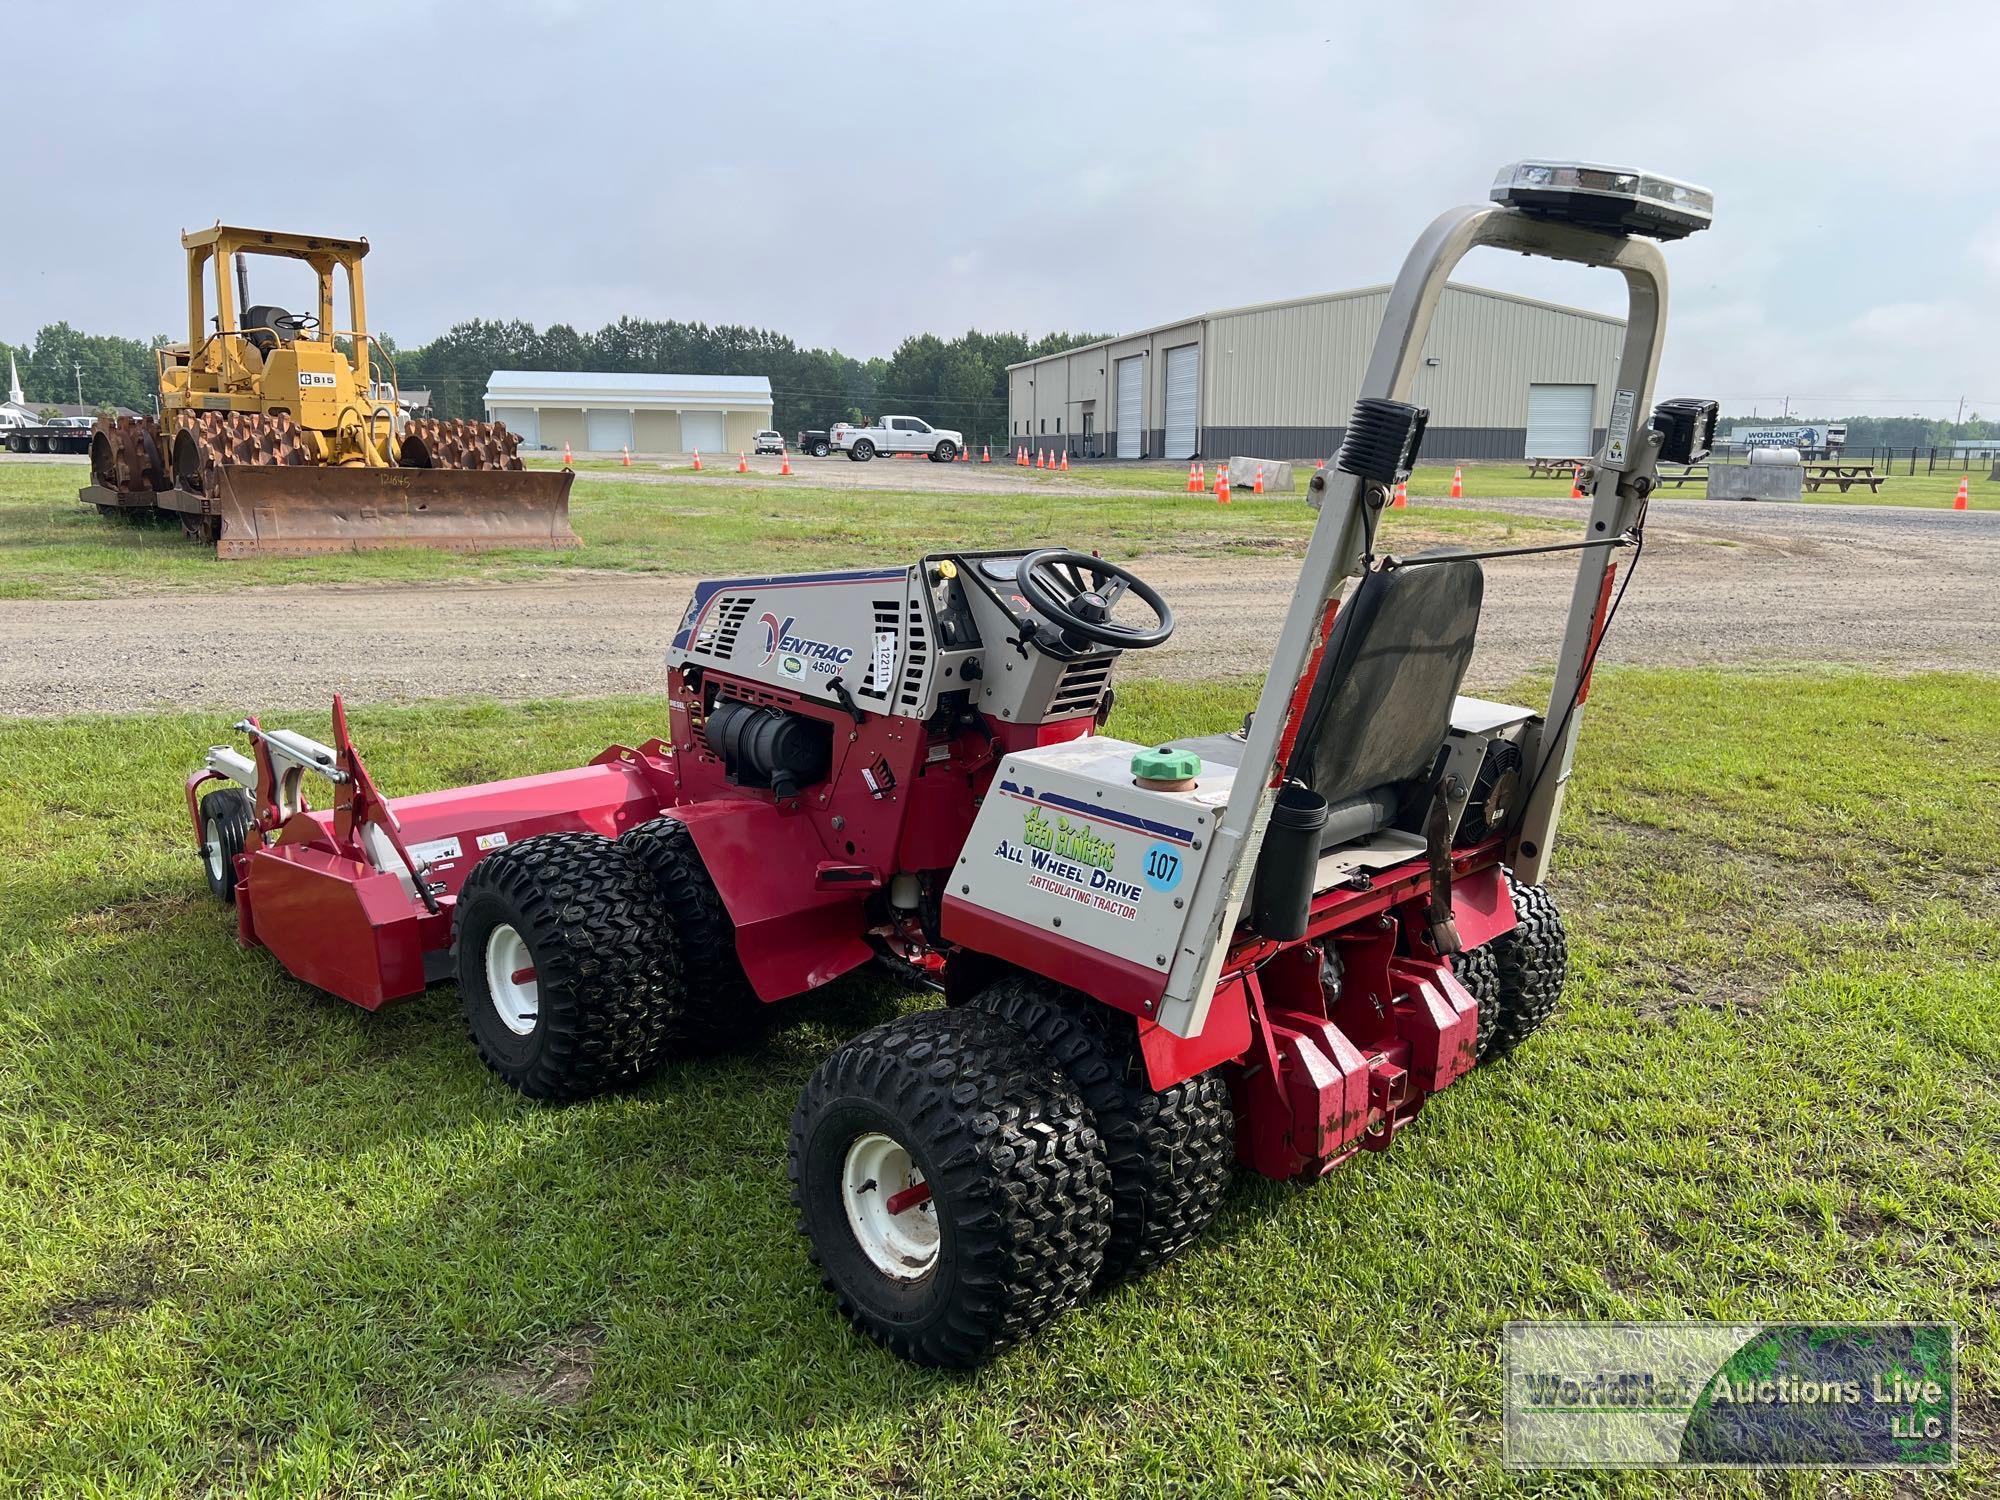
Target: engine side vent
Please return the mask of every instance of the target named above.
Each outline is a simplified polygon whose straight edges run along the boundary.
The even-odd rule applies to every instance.
[[[872,649],[874,640],[884,634],[897,634],[900,626],[900,601],[892,600],[874,600],[871,605],[873,618],[867,667],[858,691],[860,695],[889,698],[894,689],[894,683],[877,683]]]
[[[929,661],[930,645],[923,606],[919,598],[911,598],[907,607],[907,632],[898,708],[912,713],[920,712],[923,706],[923,691]]]
[[[721,597],[703,620],[689,648],[690,654],[710,656],[719,660],[728,660],[751,608],[752,597],[748,595],[726,595]]]
[[[1066,667],[1052,697],[1048,713],[1049,718],[1062,718],[1095,711],[1108,684],[1115,658],[1108,656],[1081,658]]]

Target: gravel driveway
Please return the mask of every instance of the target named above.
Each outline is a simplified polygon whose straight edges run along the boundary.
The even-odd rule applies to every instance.
[[[368,702],[465,695],[517,698],[659,691],[663,654],[694,580],[602,573],[517,584],[432,587],[302,587],[149,595],[140,600],[0,601],[0,713],[35,715],[172,706],[245,709],[324,705],[336,689]],[[1993,670],[2000,661],[2000,512],[1663,502],[1653,510],[1645,556],[1605,648],[1604,663],[1698,664],[1785,661]],[[1163,556],[1134,563],[1174,604],[1181,623],[1169,645],[1126,664],[1127,674],[1197,679],[1260,670],[1289,598],[1296,562]],[[1489,561],[1481,638],[1468,686],[1490,692],[1553,659],[1575,558],[1563,555]],[[1496,510],[1578,513],[1562,501],[1484,501]]]

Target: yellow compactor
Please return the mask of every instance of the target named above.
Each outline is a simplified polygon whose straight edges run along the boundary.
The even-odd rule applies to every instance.
[[[524,470],[516,436],[499,423],[404,418],[392,361],[366,330],[362,267],[368,241],[280,233],[218,225],[182,236],[187,258],[188,341],[158,349],[159,417],[99,418],[90,441],[91,482],[79,497],[107,515],[171,512],[191,538],[213,544],[218,557],[297,556],[393,547],[431,547],[455,551],[579,546],[567,516],[572,473]],[[317,278],[316,312],[250,302],[248,260],[260,256],[304,262]],[[346,272],[350,327],[335,326],[335,269]]]

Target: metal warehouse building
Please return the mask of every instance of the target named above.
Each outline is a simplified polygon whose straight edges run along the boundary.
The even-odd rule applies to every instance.
[[[1240,455],[1299,460],[1330,456],[1339,445],[1389,293],[1379,286],[1210,313],[1009,367],[1009,434],[1013,447],[1067,452],[1073,457],[1189,459]],[[1621,319],[1455,283],[1442,296],[1412,398],[1432,412],[1423,452],[1433,460],[1588,456],[1600,443],[1625,325]]]
[[[617,455],[626,447],[640,453],[732,452],[753,448],[756,431],[772,425],[772,395],[768,377],[742,376],[528,371],[499,370],[490,376],[484,402],[489,419],[505,423],[525,444]]]

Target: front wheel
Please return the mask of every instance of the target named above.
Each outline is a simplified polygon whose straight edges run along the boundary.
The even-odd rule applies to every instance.
[[[955,445],[948,441],[941,441],[931,455],[932,461],[938,463],[949,463],[955,461],[956,451]]]
[[[822,459],[829,456],[830,448],[826,442],[822,441],[812,445],[810,452],[812,457]]]
[[[639,856],[612,840],[589,833],[549,833],[528,838],[482,858],[468,877],[456,904],[456,975],[467,1029],[484,1062],[509,1085],[531,1098],[558,1100],[587,1098],[642,1080],[657,1067],[673,1032],[682,996],[678,954],[661,938],[666,919],[661,897]]]
[[[807,1084],[792,1118],[788,1165],[799,1222],[824,1282],[854,1326],[904,1358],[925,1365],[970,1367],[1033,1333],[1084,1296],[1100,1268],[1111,1224],[1109,1181],[1101,1145],[1078,1092],[1040,1049],[1002,1019],[981,1010],[930,1011],[904,1016],[851,1040],[826,1059]]]

